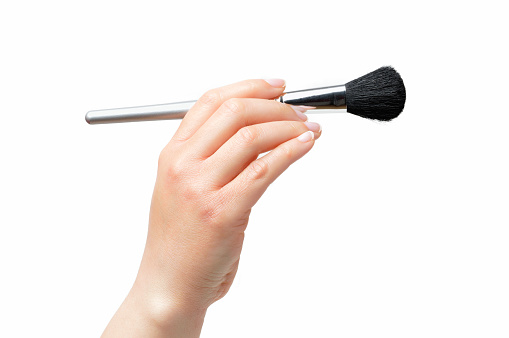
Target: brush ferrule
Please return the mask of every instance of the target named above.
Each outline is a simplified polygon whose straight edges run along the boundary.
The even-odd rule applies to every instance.
[[[346,89],[345,85],[340,85],[338,86],[334,86],[311,89],[287,92],[280,98],[280,101],[287,104],[296,105],[313,106],[319,109],[346,109]]]

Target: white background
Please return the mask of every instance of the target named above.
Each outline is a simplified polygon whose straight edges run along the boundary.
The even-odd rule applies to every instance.
[[[83,120],[87,110],[195,99],[208,89],[249,78],[286,78],[288,91],[344,83],[386,64],[394,66],[403,76],[408,94],[403,115],[389,123],[379,123],[343,113],[314,115],[309,119],[322,124],[323,134],[310,153],[287,170],[270,188],[253,209],[238,274],[229,294],[209,309],[201,336],[210,337],[509,337],[509,280],[508,151],[509,139],[507,18],[501,1],[309,1],[85,1],[42,1],[1,1],[0,6],[0,139],[1,143],[0,208],[0,337],[98,337],[132,286],[144,247],[150,202],[159,152],[176,131],[179,121],[150,122],[91,126]]]

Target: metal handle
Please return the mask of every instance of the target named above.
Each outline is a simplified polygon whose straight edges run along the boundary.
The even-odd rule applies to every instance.
[[[196,101],[185,101],[181,102],[146,106],[141,106],[122,108],[99,110],[93,110],[88,112],[85,117],[86,121],[90,124],[100,124],[125,122],[148,121],[174,119],[182,119],[190,108],[193,106]]]

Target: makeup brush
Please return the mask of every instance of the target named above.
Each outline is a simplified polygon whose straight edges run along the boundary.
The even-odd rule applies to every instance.
[[[365,118],[383,121],[388,121],[398,116],[403,110],[406,98],[406,92],[402,78],[393,67],[385,66],[342,85],[286,92],[279,98],[280,102],[293,105],[311,106],[320,109],[343,109],[352,114]],[[90,124],[96,124],[173,119],[182,119],[196,101],[186,101],[173,103],[156,105],[88,111],[86,115],[86,121]]]

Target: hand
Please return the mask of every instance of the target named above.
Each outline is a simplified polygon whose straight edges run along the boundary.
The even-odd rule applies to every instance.
[[[245,232],[251,210],[270,184],[293,163],[309,151],[321,133],[319,124],[306,122],[305,107],[295,107],[271,100],[280,96],[284,90],[284,80],[249,80],[210,91],[203,95],[186,115],[174,136],[160,154],[157,177],[152,200],[147,241],[140,269],[134,286],[124,304],[133,304],[158,328],[159,332],[174,333],[180,330],[182,334],[177,336],[198,336],[207,308],[227,293],[234,279],[239,262]],[[262,158],[257,156],[268,151]]]

